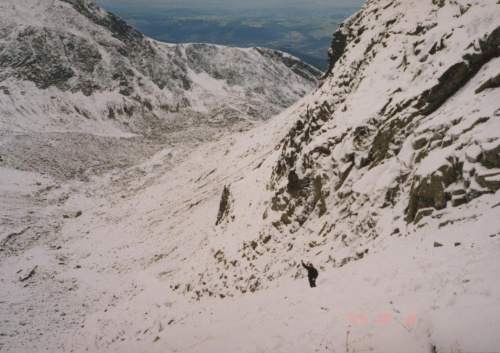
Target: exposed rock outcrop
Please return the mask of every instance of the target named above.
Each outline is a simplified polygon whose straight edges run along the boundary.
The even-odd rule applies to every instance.
[[[228,218],[230,212],[232,199],[229,186],[225,185],[223,189],[219,206],[219,208],[215,225],[219,225],[220,224]]]
[[[494,111],[484,110],[484,117],[476,114],[467,118],[445,105],[451,100],[473,99],[467,94],[458,95],[472,85],[477,94],[496,87],[496,76],[485,81],[479,77],[492,71],[496,74],[493,63],[500,55],[500,28],[492,23],[473,38],[460,38],[457,33],[465,28],[437,21],[436,16],[446,9],[457,18],[474,16],[458,4],[438,2],[427,5],[433,17],[419,19],[416,29],[409,31],[403,25],[405,13],[400,6],[391,11],[383,11],[381,2],[369,1],[362,12],[348,19],[334,35],[329,55],[329,67],[321,81],[321,87],[288,135],[282,147],[282,155],[274,171],[271,184],[277,189],[273,202],[287,213],[288,219],[297,221],[296,225],[289,221],[290,227],[302,226],[312,214],[318,200],[326,199],[326,206],[345,204],[344,212],[349,213],[350,205],[362,195],[354,191],[367,173],[372,169],[397,167],[400,171],[392,176],[394,182],[403,183],[396,188],[390,187],[380,193],[387,196],[383,202],[373,194],[369,196],[369,203],[385,205],[406,201],[406,218],[408,222],[414,221],[418,210],[432,208],[439,210],[451,206],[460,206],[483,194],[498,190],[497,183],[498,153],[495,133],[465,143],[463,136],[478,136],[495,118]],[[472,163],[462,151],[472,144],[481,146],[480,152]],[[380,85],[387,93],[367,91],[366,79],[376,80],[381,79]],[[352,104],[362,104],[364,97],[373,103],[362,111]],[[438,69],[433,69],[433,63],[447,62]],[[388,19],[382,27],[376,25],[383,18]],[[404,49],[392,52],[397,46],[399,42]],[[384,63],[385,58],[392,60],[395,64]],[[492,101],[491,91],[484,99]],[[478,90],[477,80],[483,80]],[[319,177],[323,182],[313,184]],[[317,215],[324,215],[324,207]],[[476,172],[485,168],[494,170]],[[385,78],[399,76],[397,80]],[[382,65],[391,66],[385,71]],[[377,96],[376,100],[366,95]],[[401,7],[410,5],[402,2]],[[469,21],[464,19],[460,26]],[[482,103],[463,103],[477,105]]]

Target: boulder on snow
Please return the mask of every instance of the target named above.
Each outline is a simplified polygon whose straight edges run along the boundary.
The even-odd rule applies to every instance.
[[[407,212],[407,222],[413,222],[419,209],[428,208],[442,209],[446,207],[446,203],[450,200],[450,197],[446,190],[450,185],[456,182],[461,177],[463,168],[463,163],[457,162],[450,158],[433,172],[425,177],[415,176],[412,184]]]
[[[427,136],[423,135],[425,136],[420,136],[416,138],[412,141],[412,145],[413,149],[418,150],[422,148],[426,145],[428,141]]]
[[[36,270],[38,266],[35,266],[27,275],[20,277],[19,281],[24,282],[30,278],[35,275],[36,271]]]
[[[484,188],[486,188],[492,191],[496,191],[496,190],[500,189],[500,171],[490,171],[492,172],[488,172],[478,175],[477,176],[477,180],[480,186]]]
[[[424,209],[420,209],[417,213],[413,222],[416,224],[424,217],[432,215],[434,211],[434,208],[426,208]]]
[[[217,217],[216,224],[214,225],[218,225],[225,219],[226,219],[229,214],[230,210],[230,201],[231,195],[229,187],[225,185],[221,196],[221,200],[219,205],[219,209]]]
[[[486,89],[496,88],[500,87],[500,74],[496,76],[489,79],[480,86],[475,92],[476,94],[480,93]]]
[[[500,141],[497,141],[482,145],[482,154],[479,159],[479,160],[485,167],[490,168],[500,168]]]
[[[452,196],[452,205],[453,207],[457,207],[464,204],[468,202],[467,196],[464,192],[464,194]]]

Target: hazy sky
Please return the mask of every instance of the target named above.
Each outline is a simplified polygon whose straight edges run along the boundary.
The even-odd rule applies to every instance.
[[[181,0],[97,0],[93,0],[99,5],[103,7],[152,7],[168,8],[171,7],[199,7],[222,6],[226,8],[239,8],[244,7],[253,8],[258,7],[279,6],[294,7],[292,6],[303,7],[315,6],[328,7],[359,7],[363,5],[366,0]]]

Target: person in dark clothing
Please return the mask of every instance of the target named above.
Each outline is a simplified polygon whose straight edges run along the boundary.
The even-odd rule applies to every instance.
[[[307,269],[309,282],[311,288],[316,287],[316,279],[318,276],[318,272],[314,267],[312,263],[311,264],[310,262],[308,267],[302,260],[302,266]]]

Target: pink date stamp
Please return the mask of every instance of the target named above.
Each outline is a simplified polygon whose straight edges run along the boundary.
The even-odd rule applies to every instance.
[[[364,312],[358,313],[350,312],[346,314],[348,315],[349,325],[363,325],[367,322],[367,318]],[[381,325],[389,325],[390,321],[391,321],[391,317],[389,313],[383,313],[378,316],[377,323]],[[408,313],[406,323],[409,326],[413,326],[415,323],[416,316],[412,313]]]

